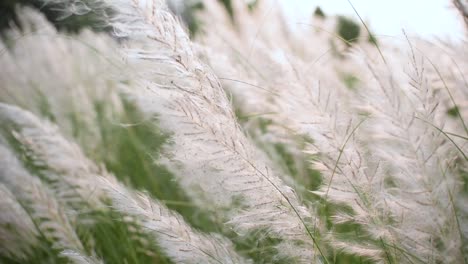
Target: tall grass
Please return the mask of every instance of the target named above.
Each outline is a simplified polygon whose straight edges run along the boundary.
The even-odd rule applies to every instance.
[[[407,35],[391,38],[373,35],[367,26],[342,17],[314,16],[309,23],[290,25],[277,5],[267,1],[256,2],[203,0],[175,6],[184,16],[178,19],[163,1],[121,0],[38,0],[6,5],[11,22],[1,24],[0,61],[0,171],[0,261],[7,263],[466,263],[468,252],[467,128],[468,104],[466,43],[432,42]],[[182,19],[199,22],[190,37]]]

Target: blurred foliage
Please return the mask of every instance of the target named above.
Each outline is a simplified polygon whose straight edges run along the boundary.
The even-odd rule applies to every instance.
[[[232,4],[232,1],[230,0],[218,0],[218,2],[220,2],[225,8],[232,20],[234,20],[234,12]]]
[[[204,6],[202,2],[197,0],[192,1],[184,1],[182,11],[178,11],[184,22],[189,30],[190,36],[194,36],[203,28],[200,22],[197,18],[197,12],[203,10]],[[224,7],[230,18],[233,23],[235,23],[235,15],[232,3],[232,0],[218,0],[219,3]],[[259,0],[246,1],[246,5],[249,11],[253,11],[258,4]],[[171,0],[168,0],[170,4]],[[173,9],[173,11],[177,11]]]
[[[188,1],[184,3],[184,7],[182,13],[180,14],[183,20],[187,26],[190,34],[190,36],[192,36],[196,35],[199,31],[201,27],[200,21],[197,19],[196,14],[199,11],[203,10],[204,6],[202,2],[194,1]]]
[[[314,16],[322,19],[326,18],[326,16],[322,9],[318,6],[317,6],[314,11]]]
[[[450,116],[455,118],[459,116],[459,110],[458,106],[455,106],[447,110],[447,114]]]
[[[357,88],[357,84],[358,85],[360,80],[354,75],[350,73],[343,73],[342,75],[341,73],[341,78],[346,87],[352,90]]]
[[[41,11],[52,24],[59,30],[75,33],[79,32],[83,28],[89,28],[99,32],[106,32],[112,29],[103,22],[114,14],[111,8],[104,8],[91,11],[81,15],[71,14],[65,17],[62,11],[67,8],[67,4],[58,2],[45,4],[43,1],[37,0],[0,0],[0,32],[7,28],[13,26],[21,28],[20,20],[16,13],[16,9],[20,6],[27,6]],[[83,0],[84,4],[93,3],[93,0]]]
[[[259,0],[253,0],[247,3],[247,6],[249,10],[250,11],[256,10],[255,9],[257,6],[259,2]]]
[[[336,29],[336,31],[341,38],[343,39],[346,44],[346,45],[350,46],[353,42],[357,42],[360,34],[361,29],[359,25],[354,21],[351,19],[344,16],[338,16],[338,21]]]
[[[122,263],[135,264],[148,263],[169,264],[174,263],[157,247],[157,243],[146,233],[142,231],[140,226],[137,225],[133,219],[125,216],[113,211],[108,211],[104,212],[92,212],[91,218],[95,222],[91,225],[83,225],[79,227],[77,232],[86,249],[90,255],[95,254],[106,263]]]
[[[251,232],[249,236],[238,238],[235,242],[237,251],[249,256],[251,259],[255,260],[255,264],[284,264],[295,263],[294,259],[289,258],[286,256],[282,257],[278,257],[279,250],[278,252],[277,246],[283,241],[281,239],[272,237],[268,234],[272,233],[266,228],[262,229],[261,228]]]

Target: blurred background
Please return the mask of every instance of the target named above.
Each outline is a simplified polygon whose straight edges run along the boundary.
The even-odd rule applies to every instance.
[[[439,39],[452,42],[459,42],[464,39],[465,29],[463,18],[455,7],[453,2],[458,2],[462,5],[468,5],[467,0],[413,0],[409,1],[403,0],[386,1],[380,0],[376,1],[360,0],[332,0],[244,0],[253,9],[261,1],[265,4],[270,5],[272,11],[274,5],[279,4],[286,15],[286,19],[290,24],[292,28],[301,27],[310,22],[311,17],[317,11],[325,16],[344,16],[352,19],[360,24],[359,19],[350,3],[351,2],[353,6],[370,28],[376,37],[395,36],[402,36],[403,28],[407,34],[420,36],[429,40]],[[192,6],[191,11],[204,9],[197,0],[171,0],[167,1],[172,5],[174,9],[183,10],[183,6]],[[229,9],[231,4],[232,0],[219,0]],[[274,12],[266,12],[265,16],[275,16]],[[185,9],[185,15],[189,17],[193,15]],[[197,25],[193,24],[191,25],[197,28]]]
[[[416,34],[426,38],[436,38],[449,39],[453,41],[459,41],[463,39],[464,31],[463,21],[450,0],[399,0],[387,1],[379,0],[375,1],[363,0],[352,0],[351,2],[364,20],[370,25],[376,35],[387,35],[394,36],[401,35],[403,29],[410,34]],[[350,16],[358,20],[358,18],[348,0],[335,0],[331,1],[325,0],[279,0],[292,24],[297,23],[305,22],[318,5],[325,14],[334,15],[343,15]]]

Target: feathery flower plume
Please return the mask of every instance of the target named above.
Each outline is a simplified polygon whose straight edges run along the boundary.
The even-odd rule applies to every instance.
[[[7,187],[0,183],[0,208],[1,213],[0,216],[0,255],[10,257],[8,258],[24,259],[32,254],[32,248],[37,242],[38,232],[34,224],[26,211]]]
[[[160,203],[143,193],[137,193],[129,191],[126,187],[118,183],[112,182],[105,178],[98,180],[107,191],[113,202],[112,205],[114,209],[124,214],[137,217],[139,223],[145,231],[152,235],[161,247],[171,259],[177,263],[250,263],[234,252],[231,242],[220,236],[215,234],[206,235],[194,230],[188,225],[184,221],[182,217],[168,209]]]
[[[44,178],[51,183],[57,196],[67,203],[74,204],[85,203],[95,210],[105,209],[103,201],[107,199],[112,199],[112,207],[122,214],[138,217],[137,224],[142,226],[142,231],[153,235],[158,244],[174,261],[182,263],[249,263],[235,253],[230,242],[220,236],[214,234],[206,235],[194,230],[184,221],[182,217],[166,208],[165,206],[143,194],[134,195],[125,187],[117,182],[115,178],[106,172],[103,168],[99,169],[95,164],[84,156],[78,146],[64,138],[59,132],[57,128],[46,121],[41,121],[30,113],[13,106],[0,104],[0,119],[6,128],[11,127],[14,137],[25,151],[25,155],[31,159],[35,166],[39,167]],[[86,260],[78,253],[61,254],[77,260]],[[77,198],[76,193],[80,194]]]
[[[104,169],[97,166],[85,157],[80,148],[75,144],[62,136],[57,126],[53,125],[50,121],[43,121],[39,119],[31,113],[14,106],[0,103],[0,120],[3,125],[3,132],[6,138],[9,133],[19,146],[23,154],[41,177],[52,189],[60,200],[72,208],[80,210],[85,202],[86,206],[90,206],[95,209],[100,209],[104,207],[103,201],[105,197],[104,193],[95,182],[98,177],[106,177],[111,178]]]
[[[122,43],[124,53],[130,65],[137,70],[140,90],[129,91],[140,103],[143,111],[160,114],[160,123],[162,127],[172,132],[173,141],[168,153],[167,164],[177,172],[179,181],[193,196],[202,205],[206,207],[212,205],[219,210],[237,203],[241,203],[241,208],[231,209],[227,216],[232,227],[241,233],[260,228],[267,228],[275,235],[292,242],[297,241],[296,249],[286,253],[308,262],[314,255],[313,235],[304,222],[311,216],[300,204],[292,189],[284,185],[281,181],[259,156],[257,150],[247,139],[237,123],[229,101],[215,76],[196,58],[187,35],[179,24],[161,1],[112,1],[111,5],[118,13],[111,22],[116,36],[127,40]]]
[[[85,146],[87,152],[97,152],[102,140],[100,131],[99,120],[106,118],[111,120],[122,111],[121,100],[118,91],[118,87],[128,80],[120,67],[115,41],[108,36],[84,30],[77,36],[70,36],[59,32],[46,20],[42,14],[33,9],[24,7],[17,11],[20,16],[21,29],[13,29],[6,31],[9,41],[0,41],[0,62],[3,66],[0,75],[0,82],[7,84],[0,92],[0,102],[13,104],[44,117],[57,124],[65,134],[76,139],[81,146]]]
[[[320,190],[314,192],[329,201],[347,205],[354,210],[352,214],[340,212],[332,218],[336,224],[354,223],[361,224],[374,241],[368,244],[363,237],[358,244],[331,236],[329,240],[333,247],[375,260],[390,261],[435,261],[448,254],[456,260],[460,260],[460,227],[457,228],[457,217],[450,200],[460,187],[458,180],[453,174],[459,166],[452,163],[457,157],[455,147],[450,148],[443,135],[433,128],[414,119],[420,118],[441,128],[440,124],[432,121],[438,100],[424,87],[415,92],[401,90],[419,80],[420,87],[426,79],[424,70],[427,66],[413,64],[420,75],[403,78],[407,73],[394,69],[395,75],[385,66],[378,73],[373,69],[365,72],[377,52],[362,44],[358,45],[361,52],[336,63],[332,61],[322,65],[314,65],[323,57],[312,50],[294,50],[294,37],[289,45],[282,43],[281,32],[272,38],[268,33],[276,28],[262,22],[258,17],[265,9],[256,10],[257,14],[249,15],[243,8],[236,11],[243,16],[236,28],[226,23],[215,23],[216,29],[199,37],[207,49],[202,54],[223,78],[227,88],[238,98],[241,108],[254,112],[274,113],[267,117],[297,133],[307,135],[314,141],[308,146],[307,153],[315,156],[314,167],[322,172],[324,186]],[[357,84],[337,83],[342,72],[352,72]],[[205,15],[220,20],[214,1],[208,1]],[[374,146],[369,143],[376,133],[392,135],[398,144],[388,142],[381,138],[374,140]],[[406,133],[405,129],[415,130],[414,136],[403,143],[401,134],[395,134],[398,127],[399,133]],[[406,179],[397,186],[389,186],[392,177]],[[365,86],[358,80],[371,80],[376,77],[379,81]],[[399,173],[387,176],[389,163]],[[406,153],[412,144],[417,145],[418,153]],[[369,98],[382,83],[386,83],[378,95]],[[380,110],[370,113],[366,107],[369,103]],[[446,247],[441,251],[433,241],[441,241]],[[441,181],[441,175],[448,177],[443,184],[435,185],[436,180]],[[414,164],[423,164],[418,173],[413,170]],[[387,105],[381,103],[384,98],[395,101]],[[414,229],[416,223],[426,223],[429,225]],[[462,139],[457,138],[457,145],[466,146]],[[394,122],[395,118],[405,118],[403,123]],[[441,109],[437,109],[437,118],[443,117]],[[254,27],[261,27],[258,33],[251,33]],[[392,65],[399,65],[399,61],[388,60]],[[419,183],[414,174],[424,177]],[[389,123],[385,115],[394,115]],[[394,49],[392,45],[386,45],[387,50]],[[399,60],[402,56],[394,55],[395,60]],[[424,161],[410,163],[416,159]],[[360,59],[364,59],[366,63],[360,63]],[[364,102],[359,96],[367,98]],[[426,213],[417,215],[422,210]],[[457,100],[462,101],[463,95]]]
[[[71,250],[65,250],[59,253],[60,256],[68,259],[71,263],[76,264],[101,264],[102,262],[92,257],[86,256],[79,252]]]
[[[459,44],[426,41],[410,37],[375,40],[365,24],[355,42],[346,38],[337,27],[348,21],[335,17],[313,18],[310,23],[289,24],[277,4],[262,0],[249,9],[243,1],[201,0],[203,18],[195,18],[210,29],[196,32],[196,43],[192,43],[181,25],[161,0],[38,0],[29,5],[39,9],[17,8],[8,29],[0,32],[0,82],[6,84],[0,91],[0,225],[0,259],[28,260],[45,245],[54,256],[75,263],[99,263],[94,250],[107,262],[108,244],[143,245],[130,251],[148,253],[148,248],[165,252],[160,256],[178,263],[251,263],[235,251],[245,249],[244,242],[261,247],[247,252],[255,261],[266,262],[285,259],[300,263],[322,262],[419,263],[468,263],[468,193],[467,189],[468,153],[468,106],[466,41]],[[117,181],[107,168],[122,178],[144,166],[143,172],[128,177],[163,186],[166,182],[148,178],[156,175],[147,161],[135,162],[151,148],[153,136],[114,134],[113,120],[126,119],[135,106],[137,111],[172,135],[171,142],[163,147],[161,163],[175,173],[174,177],[198,207],[211,211],[214,219],[225,221],[240,237],[225,229],[237,245],[218,234],[202,233],[185,222],[183,217],[143,192],[137,192]],[[320,173],[314,185],[301,185],[310,174],[297,175],[291,170],[275,171],[292,162],[309,162]],[[143,145],[150,144],[123,154],[144,152],[129,161],[120,155],[126,146]],[[109,146],[120,139],[134,142],[114,148]],[[311,206],[306,207],[290,186],[295,187]],[[108,229],[125,230],[109,240]],[[82,30],[85,23],[92,31],[104,31],[113,36]],[[186,216],[176,200],[173,205]],[[123,221],[116,224],[114,216],[122,217]],[[66,29],[71,35],[56,31]],[[103,211],[95,215],[87,211]]]
[[[369,150],[366,155],[372,155],[373,165],[368,167],[375,169],[375,175],[381,175],[380,202],[377,207],[383,221],[392,228],[387,232],[388,241],[392,241],[391,247],[398,245],[401,251],[396,256],[396,261],[416,260],[433,263],[440,261],[456,262],[463,260],[462,237],[458,217],[453,199],[458,196],[461,186],[457,173],[462,156],[456,146],[444,135],[446,114],[445,109],[439,107],[437,91],[425,74],[425,69],[430,67],[423,55],[413,49],[413,44],[409,41],[406,67],[394,56],[388,56],[387,64],[366,60],[361,56],[357,56],[356,62],[367,69],[374,78],[359,90],[362,108],[370,117],[363,131],[365,136],[361,136]],[[465,159],[461,164],[467,164]]]
[[[2,136],[1,140],[0,151],[2,158],[0,161],[0,182],[6,186],[15,195],[18,200],[25,208],[38,230],[40,235],[50,243],[55,250],[74,250],[78,252],[83,252],[83,247],[64,210],[50,191],[41,183],[39,179],[31,175],[21,164],[12,151],[5,146],[5,140]]]

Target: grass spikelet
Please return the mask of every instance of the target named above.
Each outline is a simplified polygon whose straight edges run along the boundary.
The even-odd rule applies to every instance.
[[[47,121],[41,121],[32,114],[17,107],[0,103],[0,119],[3,124],[3,133],[5,137],[10,137],[13,142],[13,146],[17,146],[28,164],[43,180],[49,184],[54,191],[57,197],[65,204],[77,210],[82,210],[83,202],[87,206],[98,209],[103,207],[104,193],[95,185],[95,181],[98,176],[102,177],[108,173],[101,169],[85,157],[80,148],[63,137],[56,126]]]
[[[11,151],[3,143],[0,147],[2,158],[0,166],[2,168],[0,176],[0,181],[14,193],[18,200],[25,208],[38,230],[39,234],[39,238],[44,239],[50,244],[53,250],[74,250],[82,253],[84,249],[64,210],[49,190],[36,178],[31,175],[20,163]]]
[[[214,234],[206,235],[199,233],[186,224],[180,216],[172,212],[155,200],[143,193],[133,193],[120,184],[110,182],[102,177],[100,181],[113,201],[112,205],[114,209],[124,214],[135,216],[144,230],[152,235],[158,243],[173,260],[178,263],[248,263],[250,262],[234,253],[231,243],[220,236]]]
[[[8,188],[4,185],[0,183],[0,193],[2,198],[0,202],[0,209],[2,213],[0,216],[0,245],[0,255],[7,258],[20,260],[25,259],[32,254],[32,248],[37,242],[36,237],[38,237],[38,232],[34,224],[25,210]]]

